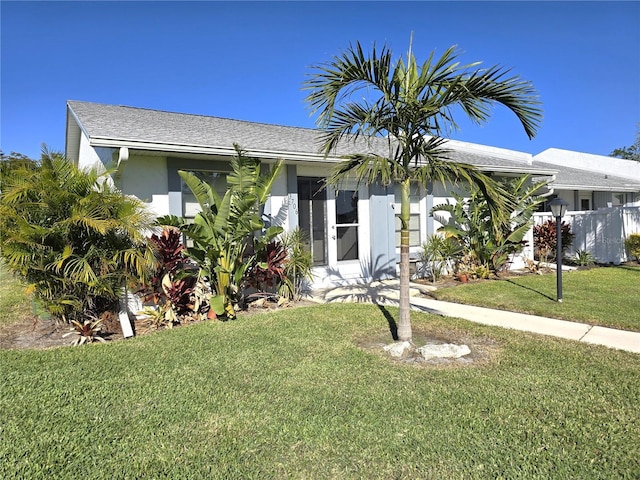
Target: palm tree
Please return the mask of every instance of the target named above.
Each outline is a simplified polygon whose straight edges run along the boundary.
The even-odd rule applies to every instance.
[[[48,311],[57,318],[80,321],[116,308],[122,289],[128,282],[143,279],[155,266],[154,251],[146,244],[145,233],[152,225],[153,217],[141,201],[123,194],[108,181],[111,170],[100,172],[96,168],[84,170],[77,168],[59,153],[49,151],[44,146],[42,156],[38,166],[27,163],[8,177],[0,196],[0,257],[11,271],[19,274],[30,284],[30,288]]]
[[[426,186],[431,182],[466,181],[476,184],[486,196],[493,215],[506,221],[500,190],[496,183],[470,165],[448,161],[444,135],[458,128],[453,115],[460,109],[477,125],[488,121],[493,104],[502,104],[515,114],[530,139],[534,137],[542,117],[542,113],[536,92],[531,83],[509,75],[509,71],[497,65],[487,69],[476,68],[480,64],[459,65],[455,46],[450,48],[437,60],[432,53],[423,64],[418,65],[410,45],[405,62],[401,57],[393,62],[391,50],[385,46],[378,52],[375,47],[366,55],[358,42],[329,62],[315,67],[315,71],[303,86],[310,92],[306,98],[314,115],[318,114],[317,123],[321,130],[321,150],[328,156],[343,142],[373,147],[373,136],[385,139],[385,154],[365,152],[349,156],[335,168],[327,183],[336,185],[349,176],[366,183],[398,184],[401,190],[400,291],[400,316],[398,324],[398,339],[412,341],[409,305],[409,249],[410,185],[416,183]]]

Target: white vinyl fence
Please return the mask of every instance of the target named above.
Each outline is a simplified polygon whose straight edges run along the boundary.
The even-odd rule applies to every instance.
[[[567,212],[561,221],[571,225],[571,232],[575,235],[572,244],[566,251],[567,256],[573,256],[578,250],[585,250],[593,255],[599,263],[610,263],[617,264],[627,261],[628,257],[625,247],[625,239],[631,234],[640,232],[640,207],[613,207],[600,209],[593,211],[587,211]],[[554,220],[553,216],[549,213],[534,213],[534,222],[536,226],[548,220]]]

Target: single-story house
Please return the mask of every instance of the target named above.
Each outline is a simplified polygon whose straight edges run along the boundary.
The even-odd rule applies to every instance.
[[[194,171],[209,179],[214,188],[225,189],[224,174],[230,169],[229,160],[235,153],[233,144],[237,143],[251,156],[259,158],[265,166],[283,158],[286,167],[273,188],[264,212],[272,223],[291,229],[298,227],[308,234],[314,263],[315,287],[366,281],[396,276],[398,256],[399,220],[399,197],[392,186],[372,185],[346,185],[338,192],[322,188],[322,181],[344,154],[383,151],[387,143],[382,139],[340,146],[334,156],[325,157],[319,153],[318,130],[138,108],[74,101],[67,103],[66,157],[81,167],[99,164],[118,164],[114,180],[122,191],[144,200],[156,215],[171,214],[186,217],[195,217],[197,204],[178,175],[179,170]],[[453,160],[471,164],[490,174],[504,176],[527,174],[548,179],[563,178],[565,167],[561,168],[543,158],[535,162],[532,154],[450,140],[447,147]],[[417,189],[412,195],[410,234],[412,249],[416,253],[422,242],[438,228],[430,214],[431,207],[450,198],[451,185],[433,185],[427,190]],[[583,191],[568,180],[556,187],[566,190]],[[602,191],[601,184],[595,185],[593,191]],[[637,195],[639,188],[633,191],[619,190]]]
[[[541,168],[557,170],[553,182],[554,194],[566,200],[569,204],[568,211],[587,211],[619,206],[640,206],[640,162],[584,153],[558,149],[547,149],[533,157],[533,164]]]

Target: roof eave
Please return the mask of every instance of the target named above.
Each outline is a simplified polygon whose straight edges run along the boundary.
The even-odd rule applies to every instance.
[[[556,183],[552,186],[558,190],[575,190],[596,191],[619,192],[640,192],[640,185],[623,185],[613,186],[591,185],[580,185],[564,184]]]
[[[543,176],[552,176],[557,174],[557,170],[549,170],[543,169],[522,167],[508,166],[484,165],[472,165],[480,170],[489,172],[502,173],[510,173],[527,174]]]
[[[148,151],[181,153],[215,155],[228,156],[236,154],[235,148],[231,147],[182,144],[174,144],[161,142],[137,141],[100,137],[92,137],[89,144],[93,147],[102,147],[115,148],[126,147],[133,150],[144,150]],[[253,149],[245,149],[246,153],[250,156],[258,157],[264,159],[284,159],[292,161],[323,161],[331,163],[336,163],[344,160],[343,158],[332,156],[325,157],[321,154],[298,152]]]

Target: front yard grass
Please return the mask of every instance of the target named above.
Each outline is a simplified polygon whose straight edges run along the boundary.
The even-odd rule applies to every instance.
[[[413,312],[414,332],[436,336],[476,337],[494,346],[491,360],[470,365],[418,367],[395,362],[357,346],[363,338],[389,335],[387,315],[397,316],[397,310],[367,305],[331,304],[254,315],[231,322],[206,322],[115,343],[41,350],[0,350],[0,478],[169,478],[173,479],[228,478],[448,478],[640,478],[640,355]]]
[[[578,271],[563,272],[563,303],[556,302],[556,272],[542,275],[533,275],[481,282],[455,287],[439,289],[433,293],[434,298],[441,300],[550,317],[633,331],[640,331],[640,267],[622,266],[611,266]]]
[[[32,315],[33,308],[29,297],[25,294],[26,284],[17,277],[11,274],[0,259],[0,327],[6,325],[17,322]]]

